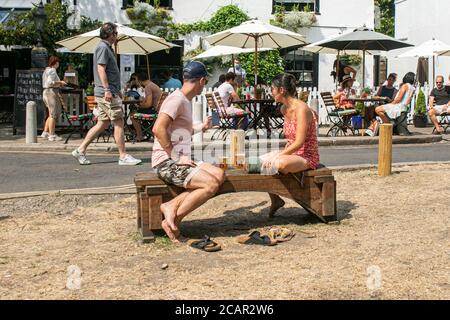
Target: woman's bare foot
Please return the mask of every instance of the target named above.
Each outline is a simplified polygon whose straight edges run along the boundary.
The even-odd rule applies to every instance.
[[[273,218],[274,215],[276,211],[285,205],[285,201],[280,198],[279,196],[274,195],[272,196],[271,194],[271,205],[269,211],[269,218]]]
[[[177,208],[170,202],[165,203],[161,204],[160,209],[164,216],[166,223],[170,228],[173,232],[177,233],[178,232],[178,228],[175,221],[176,219],[176,210]]]

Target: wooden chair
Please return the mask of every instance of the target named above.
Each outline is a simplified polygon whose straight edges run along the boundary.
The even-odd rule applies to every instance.
[[[216,92],[213,92],[214,97],[217,103],[218,108],[222,126],[227,130],[229,129],[233,129],[236,127],[240,127],[240,126],[242,122],[249,114],[250,113],[243,110],[240,112],[231,114],[227,113],[225,106],[221,97],[220,96],[219,92],[215,91]],[[224,141],[228,133],[227,133],[223,136]],[[233,119],[236,123],[237,124],[233,124]]]
[[[337,107],[333,98],[331,92],[321,92],[320,94],[327,112],[328,118],[332,125],[325,136],[336,136],[347,135],[348,129],[354,136],[355,130],[351,122],[351,116],[359,114],[356,109],[341,109]]]
[[[84,135],[84,132],[90,129],[96,122],[96,118],[93,113],[93,110],[97,104],[94,96],[87,96],[85,101],[88,111],[88,113],[76,115],[71,115],[67,112],[63,111],[63,117],[65,117],[69,124],[67,130],[70,130],[70,132],[64,143],[67,144],[73,134],[79,133],[82,139]]]
[[[155,107],[156,109],[156,113],[152,113],[148,114],[144,113],[136,113],[133,115],[134,119],[135,119],[139,120],[141,125],[142,131],[142,133],[146,135],[147,137],[152,138],[153,136],[152,130],[157,118],[157,115],[160,109],[162,104],[169,94],[168,92],[163,91],[161,94]]]

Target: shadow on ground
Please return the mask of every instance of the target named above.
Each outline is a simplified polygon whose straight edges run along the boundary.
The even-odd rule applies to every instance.
[[[254,205],[226,211],[219,217],[183,221],[181,227],[183,235],[190,238],[201,238],[206,234],[212,237],[224,236],[227,237],[233,237],[248,233],[250,230],[282,225],[294,224],[300,226],[311,224],[322,224],[323,222],[315,216],[309,213],[301,207],[280,208],[272,219],[268,217],[269,203],[267,200]],[[351,211],[358,207],[351,201],[338,201],[337,205],[338,211],[338,220],[352,219]],[[254,210],[263,206],[267,206],[259,210]]]

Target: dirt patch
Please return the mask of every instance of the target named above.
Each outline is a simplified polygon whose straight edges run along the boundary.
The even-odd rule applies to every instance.
[[[182,233],[193,238],[208,234],[223,246],[223,250],[216,253],[205,253],[182,245],[178,246],[170,244],[165,237],[159,237],[155,243],[142,245],[137,242],[135,212],[136,201],[134,196],[52,196],[0,201],[0,298],[9,299],[272,299],[450,299],[449,232],[450,221],[445,196],[450,190],[450,165],[428,165],[397,168],[392,177],[378,178],[375,170],[335,173],[338,187],[338,210],[342,219],[340,224],[322,224],[290,200],[272,221],[267,219],[269,197],[262,193],[245,193],[224,195],[210,201],[190,215],[182,225]],[[294,230],[297,234],[291,241],[272,247],[238,245],[234,237],[247,233],[250,229],[281,224]],[[81,272],[81,283],[72,276]]]

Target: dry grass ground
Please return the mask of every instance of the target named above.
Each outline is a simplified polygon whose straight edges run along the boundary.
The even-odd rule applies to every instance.
[[[428,165],[397,168],[392,177],[378,178],[374,170],[335,173],[338,183],[338,210],[342,218],[341,224],[321,224],[290,201],[272,221],[267,219],[268,195],[259,193],[247,193],[224,195],[210,201],[190,215],[182,225],[182,231],[187,237],[199,237],[207,233],[223,246],[223,250],[216,253],[206,253],[184,245],[176,246],[169,243],[165,237],[159,237],[155,243],[142,245],[137,242],[135,219],[135,196],[52,196],[0,201],[0,298],[73,299],[361,299],[450,299],[450,245],[448,197],[450,190],[450,165]],[[272,247],[239,245],[235,236],[247,233],[252,228],[261,228],[272,225],[282,225],[293,229],[297,234],[291,241]],[[78,266],[82,273],[80,290],[67,289],[68,266]],[[381,270],[381,288],[368,288],[368,267]],[[160,268],[164,264],[169,264],[167,269]]]

